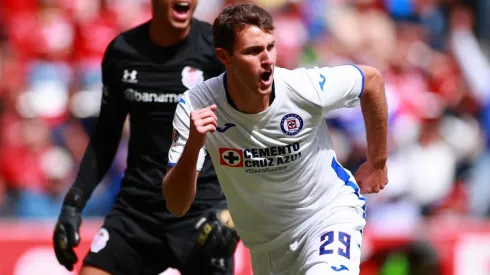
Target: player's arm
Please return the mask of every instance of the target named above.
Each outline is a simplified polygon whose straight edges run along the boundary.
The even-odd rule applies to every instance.
[[[198,171],[195,169],[199,153],[199,148],[196,153],[196,150],[186,146],[180,159],[174,167],[168,167],[167,173],[164,179],[162,186],[163,195],[166,201],[166,206],[170,213],[178,217],[183,216],[189,209],[193,200],[194,200],[196,193]]]
[[[58,261],[70,271],[78,259],[73,251],[73,247],[77,246],[80,240],[79,229],[81,222],[81,213],[94,190],[108,170],[115,156],[120,140],[125,119],[128,111],[123,101],[121,91],[118,90],[117,82],[111,78],[115,77],[111,70],[111,60],[106,54],[102,66],[103,81],[104,87],[101,104],[101,108],[95,130],[92,134],[90,140],[83,157],[77,176],[74,183],[66,194],[58,221],[56,225],[53,237],[55,251]]]
[[[367,66],[358,66],[363,73],[364,77],[364,90],[361,99],[361,107],[365,124],[367,140],[367,161],[361,165],[355,175],[356,181],[360,185],[362,193],[377,193],[388,183],[387,170],[386,164],[387,160],[387,105],[384,82],[379,71],[374,68]]]
[[[367,66],[359,66],[359,69],[363,72],[364,78],[364,90],[361,97],[360,102],[366,129],[368,152],[368,162],[369,162],[377,167],[383,167],[386,165],[387,157],[387,105],[384,82],[380,72],[375,68]]]
[[[316,73],[319,97],[323,110],[324,114],[331,110],[344,107],[354,107],[359,101],[360,103],[366,128],[368,147],[368,161],[374,164],[383,166],[386,162],[387,156],[387,106],[384,83],[381,73],[376,68],[363,65],[343,65],[345,66],[328,67],[317,69]],[[315,75],[310,74],[310,77]]]
[[[91,135],[89,143],[84,153],[77,176],[73,185],[66,196],[65,204],[72,205],[80,208],[84,207],[86,202],[109,169],[117,152],[120,141],[125,120],[128,113],[128,108],[122,92],[119,88],[119,79],[115,77],[117,74],[113,72],[113,64],[110,56],[106,53],[102,65],[103,92],[101,102],[101,107],[95,130]],[[72,198],[78,198],[74,202]]]
[[[202,167],[205,157],[205,152],[204,148],[207,132],[214,132],[216,128],[216,115],[213,113],[217,106],[213,106],[191,112],[189,104],[184,97],[177,107],[174,117],[174,140],[169,152],[169,164],[172,168],[168,170],[162,184],[162,193],[165,198],[167,209],[175,216],[183,216],[189,209],[196,195],[196,189],[198,172]]]
[[[361,191],[369,193],[373,192],[377,192],[384,187],[387,182],[387,171],[386,167],[387,153],[387,106],[384,83],[381,73],[373,67],[360,65],[359,66],[349,65],[342,66],[318,68],[307,71],[318,96],[316,99],[321,106],[324,114],[331,110],[344,107],[353,107],[360,101],[366,128],[368,151],[367,161],[359,168],[355,176],[357,182],[361,187]]]

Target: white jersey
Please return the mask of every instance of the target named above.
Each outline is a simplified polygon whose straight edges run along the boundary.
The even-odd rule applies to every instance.
[[[275,99],[267,110],[256,114],[244,114],[232,107],[228,101],[224,83],[225,74],[208,80],[185,93],[176,110],[174,121],[174,141],[169,154],[169,166],[175,165],[183,151],[189,132],[190,112],[216,103],[217,131],[213,133],[208,133],[205,147],[201,151],[197,167],[199,171],[206,154],[210,155],[223,190],[237,231],[246,246],[254,252],[263,252],[274,248],[301,234],[318,222],[317,218],[326,216],[332,200],[347,188],[359,195],[357,186],[351,174],[342,168],[336,161],[324,116],[328,111],[338,108],[355,106],[363,90],[364,78],[361,70],[354,66],[345,66],[289,70],[275,67],[274,82]]]

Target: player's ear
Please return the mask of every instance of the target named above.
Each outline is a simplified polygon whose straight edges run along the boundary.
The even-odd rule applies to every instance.
[[[218,58],[225,66],[229,64],[230,64],[230,57],[231,57],[227,50],[226,50],[222,48],[216,48],[216,53]]]

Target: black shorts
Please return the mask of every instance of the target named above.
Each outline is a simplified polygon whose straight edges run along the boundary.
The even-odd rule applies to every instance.
[[[171,267],[179,270],[182,275],[233,275],[233,257],[218,262],[194,250],[198,234],[194,227],[199,218],[191,218],[172,225],[172,231],[163,233],[154,229],[159,226],[150,227],[147,223],[140,222],[131,216],[120,213],[111,213],[105,220],[103,225],[94,238],[89,251],[84,260],[83,266],[92,266],[103,270],[113,275],[157,275]],[[223,264],[226,268],[222,269]]]

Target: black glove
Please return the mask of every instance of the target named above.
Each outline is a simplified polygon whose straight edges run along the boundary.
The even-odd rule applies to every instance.
[[[60,264],[64,266],[70,271],[72,271],[74,265],[78,260],[73,248],[79,245],[80,239],[79,230],[81,223],[81,205],[84,205],[84,200],[75,192],[69,192],[65,198],[65,202],[62,207],[60,215],[54,230],[53,239],[53,244],[57,260]]]
[[[228,209],[216,210],[209,212],[207,216],[201,218],[196,225],[196,229],[200,231],[196,246],[198,249],[203,251],[203,253],[211,258],[220,259],[227,258],[233,256],[237,245],[239,241],[239,237],[236,232],[236,231]]]

